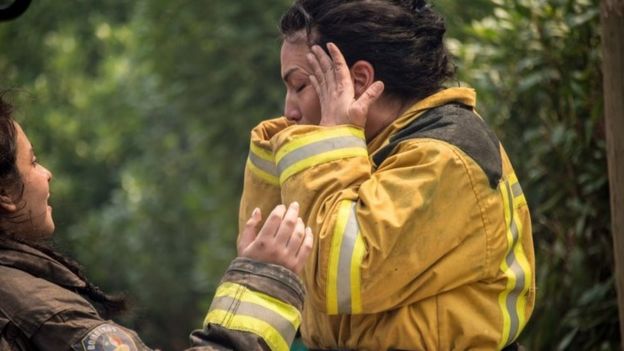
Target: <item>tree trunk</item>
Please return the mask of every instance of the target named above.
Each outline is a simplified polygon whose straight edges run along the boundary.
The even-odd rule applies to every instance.
[[[614,247],[616,287],[617,287],[620,325],[620,332],[622,348],[624,351],[624,0],[602,0],[601,5],[603,72],[604,106],[606,125],[607,153],[609,176],[611,214],[612,218],[612,232]]]

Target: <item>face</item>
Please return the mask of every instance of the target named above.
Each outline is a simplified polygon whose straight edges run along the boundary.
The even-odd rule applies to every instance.
[[[48,199],[50,195],[49,188],[49,184],[52,178],[51,172],[38,163],[32,146],[19,124],[16,123],[17,158],[16,162],[23,181],[24,187],[22,198],[16,203],[14,209],[17,223],[14,223],[12,229],[14,233],[25,239],[33,239],[35,240],[48,238],[53,234],[55,227],[52,217],[52,208],[48,204]]]
[[[321,110],[318,96],[308,77],[313,74],[312,69],[306,58],[306,54],[310,52],[310,50],[303,36],[294,36],[293,39],[284,40],[281,49],[280,59],[281,61],[281,72],[282,78],[286,86],[286,93],[284,111],[284,115],[289,120],[298,124],[311,124],[318,125],[321,118]]]

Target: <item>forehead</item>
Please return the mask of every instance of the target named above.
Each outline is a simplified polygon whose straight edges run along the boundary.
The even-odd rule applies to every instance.
[[[301,38],[294,38],[292,39],[285,39],[282,44],[280,55],[282,77],[293,68],[307,68],[309,65],[306,58],[306,54],[311,51],[305,40]]]
[[[21,126],[16,122],[14,122],[15,127],[16,131],[16,138],[17,154],[20,155],[28,154],[31,148],[31,145],[29,140],[23,130]]]

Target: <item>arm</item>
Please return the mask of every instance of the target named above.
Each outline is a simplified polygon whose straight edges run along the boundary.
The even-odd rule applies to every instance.
[[[259,208],[262,213],[268,213],[276,206],[282,203],[281,198],[277,172],[269,140],[275,134],[289,125],[285,118],[277,118],[262,122],[251,131],[249,153],[244,173],[244,179],[243,190],[240,203],[239,216],[239,233],[243,233],[242,232],[247,220],[251,216],[252,212],[255,208]]]
[[[283,205],[276,206],[256,236],[256,229],[262,219],[260,209],[255,209],[250,219],[246,222],[238,244],[239,257],[233,261],[216,292],[214,299],[204,322],[204,330],[192,332],[191,339],[195,349],[202,349],[216,343],[235,350],[288,350],[301,321],[301,311],[303,307],[303,286],[296,272],[300,272],[312,248],[313,237],[309,228],[304,229],[303,221],[298,217],[299,205],[294,202],[288,209]]]

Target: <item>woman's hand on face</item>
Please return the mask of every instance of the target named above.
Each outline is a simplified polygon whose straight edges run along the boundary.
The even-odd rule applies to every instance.
[[[240,237],[237,247],[238,255],[267,263],[282,265],[298,274],[302,272],[306,260],[312,250],[313,238],[311,229],[305,226],[302,220],[298,215],[299,211],[299,204],[293,201],[287,209],[284,205],[278,205],[273,210],[258,233],[258,226],[262,219],[260,210],[256,208],[247,222]]]
[[[380,97],[385,87],[381,81],[377,81],[372,84],[360,95],[356,96],[352,77],[348,66],[341,52],[335,44],[328,42],[327,47],[331,57],[318,45],[312,46],[311,53],[307,53],[307,60],[311,64],[314,75],[308,76],[318,95],[321,108],[321,118],[320,125],[334,125],[349,124],[364,127],[366,123],[367,114],[370,106]]]

